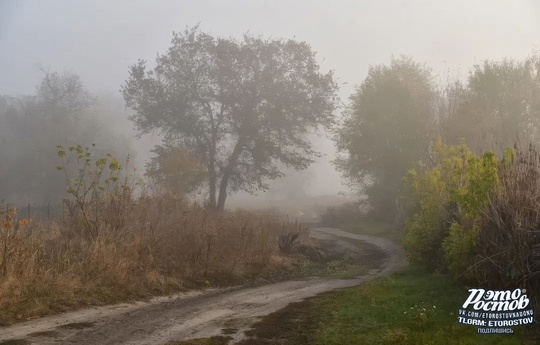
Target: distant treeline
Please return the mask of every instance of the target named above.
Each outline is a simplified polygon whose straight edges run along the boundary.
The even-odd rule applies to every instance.
[[[97,150],[101,153],[109,152],[117,154],[122,157],[133,152],[128,140],[116,135],[103,119],[119,115],[106,103],[98,103],[98,99],[88,92],[77,75],[69,73],[44,72],[44,77],[38,85],[35,94],[21,97],[0,96],[0,201],[9,202],[19,205],[25,205],[29,202],[35,205],[60,205],[66,195],[65,176],[56,169],[58,162],[56,146],[60,144],[68,146],[82,142],[87,144],[98,143]]]
[[[383,220],[393,221],[404,211],[397,198],[402,185],[402,178],[415,162],[422,161],[429,165],[434,164],[435,158],[434,144],[439,137],[447,144],[466,144],[475,154],[494,149],[498,153],[515,144],[526,147],[531,143],[535,145],[539,142],[540,126],[540,59],[538,55],[533,55],[523,60],[485,61],[473,66],[466,80],[448,78],[446,85],[440,85],[435,82],[435,76],[430,68],[407,57],[393,58],[389,65],[370,66],[368,75],[350,98],[350,102],[344,113],[345,119],[336,136],[337,147],[344,155],[337,160],[337,166],[361,194],[366,193],[374,215]]]

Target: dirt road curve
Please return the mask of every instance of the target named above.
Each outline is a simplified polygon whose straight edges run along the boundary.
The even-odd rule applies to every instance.
[[[387,257],[379,268],[362,277],[347,280],[315,278],[283,282],[251,288],[238,287],[225,289],[217,289],[187,293],[153,299],[149,302],[142,302],[87,309],[38,319],[8,327],[0,327],[0,342],[11,339],[25,339],[30,344],[127,344],[131,345],[154,344],[164,344],[172,340],[181,340],[221,335],[224,328],[234,328],[239,330],[231,336],[237,340],[243,338],[243,331],[247,330],[260,316],[266,315],[284,307],[288,304],[327,291],[359,284],[374,277],[388,274],[401,267],[403,262],[400,248],[387,239],[363,235],[351,234],[341,230],[328,228],[313,228],[310,236],[321,239],[330,239],[339,237],[339,242],[346,244],[347,239],[361,240],[375,245],[385,252]]]

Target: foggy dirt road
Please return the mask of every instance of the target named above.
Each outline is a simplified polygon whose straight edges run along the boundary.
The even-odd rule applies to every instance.
[[[0,342],[12,339],[25,339],[27,344],[127,344],[131,345],[154,344],[165,344],[170,341],[183,340],[221,335],[224,328],[233,328],[239,330],[234,334],[229,335],[234,339],[231,343],[244,338],[244,333],[258,318],[269,314],[284,307],[290,303],[328,291],[356,285],[375,277],[388,274],[403,266],[403,256],[400,248],[389,240],[373,236],[353,234],[341,230],[328,228],[312,228],[310,234],[312,238],[323,240],[333,240],[342,245],[352,245],[346,239],[360,240],[375,245],[387,255],[378,269],[372,270],[362,277],[351,279],[311,278],[287,281],[254,287],[237,287],[182,293],[166,297],[155,298],[148,302],[127,303],[86,309],[42,318],[7,327],[0,327]]]

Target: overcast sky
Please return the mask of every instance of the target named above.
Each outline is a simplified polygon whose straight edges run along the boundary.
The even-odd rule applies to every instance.
[[[127,67],[141,57],[154,61],[156,53],[165,51],[169,45],[172,32],[200,23],[202,29],[215,35],[239,37],[244,32],[276,37],[292,37],[309,42],[317,53],[324,68],[334,69],[340,80],[350,83],[341,92],[345,98],[365,76],[369,65],[388,62],[391,55],[407,54],[432,66],[437,73],[444,71],[445,61],[448,68],[467,70],[476,59],[526,56],[540,43],[540,0],[457,0],[452,1],[390,0],[323,1],[277,0],[269,1],[241,0],[221,1],[161,1],[106,0],[102,1],[52,0],[44,1],[0,0],[0,94],[19,94],[31,92],[39,77],[39,65],[53,69],[68,69],[79,74],[91,90],[106,90],[117,91],[127,76]]]
[[[104,0],[100,1],[53,0],[0,0],[0,94],[18,95],[32,92],[40,77],[39,66],[56,70],[66,69],[79,74],[86,85],[93,92],[108,91],[117,92],[127,76],[128,66],[141,58],[153,62],[156,54],[165,52],[169,45],[173,32],[200,23],[201,29],[214,35],[240,37],[245,31],[266,36],[292,38],[308,41],[316,52],[323,69],[333,69],[343,86],[340,95],[344,101],[366,75],[369,65],[389,62],[391,55],[405,54],[428,64],[443,81],[449,71],[465,75],[472,64],[483,59],[498,59],[504,57],[523,58],[535,50],[540,42],[540,0],[407,0],[365,0],[317,1],[297,0],[163,1]]]

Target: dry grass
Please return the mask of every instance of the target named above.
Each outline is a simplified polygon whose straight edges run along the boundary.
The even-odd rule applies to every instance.
[[[521,287],[530,291],[540,291],[540,154],[532,145],[527,149],[516,149],[516,154],[513,160],[513,164],[502,164],[499,169],[500,191],[490,199],[489,207],[482,220],[477,248],[477,256],[474,264],[471,269],[480,282],[493,289],[501,289]],[[540,295],[530,292],[529,296],[533,309],[540,310]]]
[[[88,305],[103,304],[168,293],[196,286],[229,284],[236,283],[248,278],[263,275],[265,271],[289,266],[285,259],[280,258],[277,242],[278,236],[284,232],[297,230],[298,224],[284,223],[273,217],[240,212],[213,213],[201,206],[166,196],[141,199],[134,203],[131,199],[109,204],[108,208],[101,207],[98,224],[89,231],[76,211],[63,220],[49,221],[34,221],[17,230],[11,229],[7,245],[0,248],[0,252],[6,251],[6,275],[0,279],[0,325]],[[3,235],[8,229],[0,229]]]

